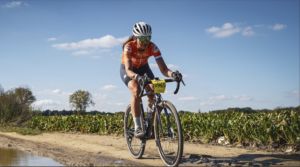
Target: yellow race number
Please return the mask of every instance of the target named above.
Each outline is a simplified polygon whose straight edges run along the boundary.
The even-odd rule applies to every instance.
[[[156,80],[155,79],[150,81],[153,83],[154,89],[154,93],[164,93],[166,87],[166,83],[164,79]]]

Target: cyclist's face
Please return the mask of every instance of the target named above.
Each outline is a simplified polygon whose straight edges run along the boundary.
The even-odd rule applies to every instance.
[[[137,41],[137,46],[139,50],[143,50],[147,48],[148,46],[150,41],[144,40],[146,41],[141,42],[138,38]]]

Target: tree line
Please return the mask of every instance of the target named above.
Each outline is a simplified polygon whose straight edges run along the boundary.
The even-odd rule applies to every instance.
[[[47,109],[47,110],[42,111],[42,116],[49,116],[62,115],[60,116],[72,115],[76,114],[76,111],[74,110],[60,110],[62,111],[56,110],[51,110]],[[94,115],[99,114],[103,115],[107,114],[111,115],[115,114],[113,113],[102,111],[93,110],[88,112],[85,111],[80,113],[81,115],[85,115],[89,114],[90,115]]]
[[[292,110],[297,113],[300,114],[300,105],[296,107],[277,107],[272,110],[273,109],[253,109],[250,107],[239,108],[237,107],[233,108],[229,108],[220,110],[216,110],[210,111],[210,113],[214,113],[218,114],[223,113],[229,112],[227,113],[236,112],[253,113],[257,113],[261,112],[266,113],[271,113],[275,111],[278,111],[279,112],[283,110],[283,111],[287,110],[288,111],[292,111]]]
[[[72,94],[69,98],[69,103],[71,110],[64,110],[60,111],[56,110],[52,110],[52,111],[48,109],[43,111],[38,107],[33,107],[32,105],[36,100],[36,99],[31,90],[26,86],[14,88],[6,91],[0,86],[0,124],[11,122],[23,122],[29,119],[33,116],[39,116],[70,115],[74,114],[79,115],[85,115],[89,114],[91,115],[102,114],[107,114],[111,115],[120,113],[124,113],[123,111],[112,113],[101,111],[93,110],[87,113],[85,108],[96,105],[92,99],[92,95],[87,91],[79,90]],[[270,113],[274,111],[279,111],[283,110],[294,111],[300,114],[300,105],[297,107],[277,107],[273,110],[267,109],[253,109],[249,107],[239,108],[237,107],[218,110],[209,111],[209,113],[215,114],[214,113],[218,114],[227,112],[231,113],[232,112],[257,113],[259,112]],[[179,110],[179,114],[191,113],[190,111]],[[200,108],[197,112],[201,113]]]

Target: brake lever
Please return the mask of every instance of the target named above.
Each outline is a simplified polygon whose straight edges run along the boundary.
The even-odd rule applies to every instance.
[[[181,80],[184,86],[186,86],[184,82],[182,81],[184,80]]]

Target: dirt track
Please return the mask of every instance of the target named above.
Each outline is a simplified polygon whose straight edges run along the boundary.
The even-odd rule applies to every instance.
[[[147,141],[145,154],[142,159],[135,159],[131,157],[128,151],[124,137],[96,135],[89,134],[69,133],[44,133],[40,135],[32,136],[25,136],[14,133],[6,133],[0,132],[0,145],[5,146],[12,146],[35,154],[40,156],[53,158],[56,161],[64,165],[71,166],[164,166],[164,165],[159,156],[154,140]],[[290,154],[261,151],[255,148],[251,149],[221,146],[213,146],[202,144],[198,144],[184,143],[184,156],[180,165],[181,166],[210,166],[214,165],[221,166],[300,166],[300,154],[298,153]]]

